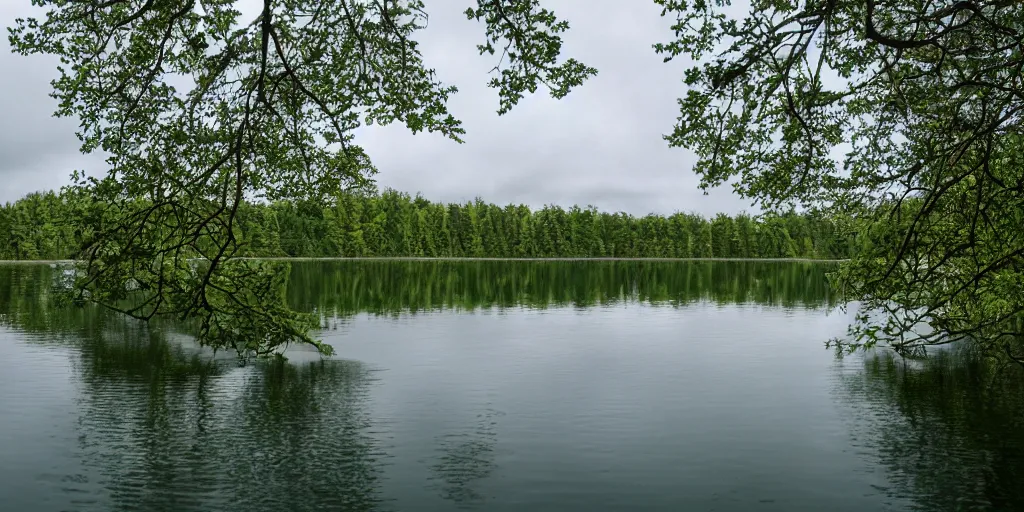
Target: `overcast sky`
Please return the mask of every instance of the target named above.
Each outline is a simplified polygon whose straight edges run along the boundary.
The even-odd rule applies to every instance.
[[[726,187],[704,195],[697,187],[693,155],[684,149],[670,149],[661,136],[671,130],[678,113],[675,101],[682,93],[682,63],[663,63],[650,46],[669,37],[670,20],[659,17],[660,9],[650,0],[549,0],[546,4],[571,23],[564,51],[599,70],[600,74],[562,100],[552,100],[544,90],[522,101],[511,113],[497,117],[497,92],[486,87],[487,71],[495,65],[494,57],[477,56],[475,45],[483,41],[483,24],[467,21],[462,13],[472,3],[467,0],[428,1],[429,27],[420,36],[425,61],[438,72],[439,79],[461,88],[449,105],[468,131],[463,145],[429,134],[410,135],[403,126],[371,127],[359,131],[358,138],[379,167],[378,184],[441,201],[466,201],[478,196],[489,202],[526,204],[593,205],[601,209],[636,214],[693,211],[707,215],[753,209]],[[13,56],[4,36],[0,58],[0,202],[11,201],[31,191],[56,188],[67,182],[72,169],[102,170],[101,158],[79,154],[75,120],[51,118],[56,102],[47,95],[56,64],[54,58]],[[15,18],[33,12],[29,0],[1,0],[0,22],[8,27]]]

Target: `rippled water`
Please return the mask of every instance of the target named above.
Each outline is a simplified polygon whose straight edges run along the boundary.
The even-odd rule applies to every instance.
[[[45,302],[52,277],[46,267],[0,268],[0,507],[14,511],[120,510],[230,511],[241,510],[675,510],[1024,510],[1024,392],[1018,378],[994,378],[993,369],[965,355],[950,352],[909,365],[882,354],[835,359],[822,342],[844,332],[849,316],[826,307],[833,301],[821,266],[780,264],[502,263],[385,263],[294,264],[289,296],[297,307],[322,312],[326,338],[344,359],[320,361],[306,351],[290,350],[291,363],[237,366],[230,355],[216,357],[195,347],[181,330],[169,325],[148,327],[90,310],[56,310]]]

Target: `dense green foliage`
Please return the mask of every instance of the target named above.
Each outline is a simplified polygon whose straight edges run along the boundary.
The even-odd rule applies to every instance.
[[[8,36],[15,53],[59,56],[58,76],[52,83],[57,115],[78,118],[82,152],[104,151],[110,171],[102,177],[75,170],[73,190],[92,200],[82,215],[90,220],[90,229],[78,251],[77,300],[102,303],[137,318],[194,317],[211,326],[198,337],[203,344],[226,346],[236,327],[254,338],[249,344],[269,349],[283,340],[312,342],[275,294],[274,268],[237,258],[243,252],[235,233],[246,198],[318,200],[365,181],[376,172],[367,155],[353,141],[354,130],[365,124],[403,124],[412,132],[430,131],[460,143],[464,128],[447,110],[447,101],[457,88],[441,82],[424,62],[415,36],[428,22],[422,0],[382,1],[262,0],[258,13],[244,14],[235,0],[113,0],[95,1],[32,0],[33,5],[48,8],[34,17],[14,20]],[[534,0],[509,3],[481,0],[464,15],[484,28],[480,54],[495,54],[499,114],[507,111],[542,86],[559,99],[597,71],[561,54],[562,38],[569,25]],[[141,298],[136,309],[118,308],[127,288]],[[197,257],[210,262],[200,270],[188,263]]]
[[[669,59],[678,56],[695,61],[687,72],[678,125],[668,137],[670,144],[693,149],[699,157],[695,168],[705,187],[732,182],[738,192],[771,209],[797,204],[859,216],[864,249],[840,273],[850,298],[872,313],[860,316],[851,331],[851,348],[883,342],[905,353],[967,337],[990,354],[1024,363],[1024,161],[1021,150],[1024,122],[1024,4],[999,0],[932,1],[928,0],[755,0],[740,8],[725,2],[654,0],[676,18],[675,37],[655,48]]]
[[[485,257],[520,258],[571,257],[666,258],[796,258],[840,259],[850,256],[853,238],[843,223],[819,217],[793,214],[760,217],[719,215],[709,220],[694,214],[634,217],[623,213],[611,214],[589,208],[549,206],[538,210],[512,205],[502,207],[479,200],[463,204],[442,204],[390,190],[380,194],[343,194],[322,205],[309,201],[279,201],[271,204],[243,203],[236,228],[242,255],[270,257]],[[89,227],[80,221],[71,200],[53,193],[34,194],[0,208],[0,259],[65,259],[74,255]]]

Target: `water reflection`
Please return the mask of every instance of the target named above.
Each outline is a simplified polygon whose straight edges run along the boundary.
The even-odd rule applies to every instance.
[[[1009,367],[995,368],[987,361],[963,349],[939,351],[926,360],[909,362],[885,352],[866,355],[863,362],[841,370],[837,396],[846,405],[853,441],[863,454],[887,472],[888,488],[881,489],[890,496],[912,497],[920,510],[1024,510],[1024,406],[1024,380],[1019,370]]]
[[[0,267],[0,325],[16,329],[18,341],[69,355],[72,398],[66,426],[58,420],[32,425],[41,431],[37,441],[57,446],[37,467],[25,468],[24,488],[0,481],[0,502],[19,510],[46,501],[52,510],[356,510],[387,510],[426,487],[445,506],[490,507],[511,462],[500,457],[500,427],[527,421],[511,412],[507,418],[483,400],[477,402],[476,417],[446,417],[448,410],[409,412],[392,405],[414,400],[393,395],[389,415],[381,412],[377,373],[362,363],[340,360],[235,366],[233,355],[216,356],[197,347],[173,325],[136,323],[94,308],[54,308],[50,302],[54,271],[44,266]],[[897,501],[910,498],[920,510],[1024,510],[1024,381],[1018,373],[997,377],[988,363],[966,352],[941,352],[912,365],[885,354],[870,355],[859,365],[852,358],[837,366],[833,399],[842,406],[853,449],[887,474],[879,491]],[[516,263],[353,262],[294,264],[288,298],[298,307],[333,315],[498,307],[574,305],[580,307],[636,301],[683,306],[697,302],[748,303],[795,308],[826,308],[835,301],[824,278],[829,266],[767,263]],[[714,436],[686,419],[713,412],[740,428],[746,417],[737,407],[718,410],[680,386],[675,402],[657,403],[678,420],[667,431],[650,430],[669,439],[679,430]],[[426,416],[440,427],[423,429],[423,443],[395,448],[391,421],[401,416],[418,429]],[[687,450],[711,464],[718,456],[693,447],[702,440],[684,439],[664,449]],[[620,419],[632,434],[659,423],[654,414]],[[724,393],[733,378],[716,369],[698,380]],[[766,374],[778,371],[777,348],[753,355]],[[578,396],[605,395],[605,404],[619,403],[614,386],[582,389]],[[402,484],[389,480],[393,452],[415,454],[402,461]],[[737,454],[738,463],[707,474],[735,476],[754,463]],[[674,453],[636,451],[632,460],[676,461]],[[636,373],[663,371],[658,383],[671,382],[673,372],[643,360]],[[566,445],[569,470],[573,460],[604,460]],[[600,485],[634,485],[624,468],[621,481],[608,480]],[[656,483],[664,476],[653,469],[642,478]],[[603,368],[610,373],[625,371],[610,359]],[[6,401],[32,411],[34,403]],[[506,498],[525,489],[504,488]],[[30,366],[37,360],[12,352]],[[781,393],[801,393],[797,388],[778,388]],[[600,422],[597,406],[589,421]],[[628,455],[629,443],[616,447]],[[40,376],[27,385],[45,384]],[[754,392],[737,384],[740,394]],[[608,430],[611,437],[628,430]]]
[[[447,309],[466,310],[523,306],[542,308],[571,305],[585,307],[635,301],[680,306],[708,300],[721,304],[752,303],[773,306],[815,308],[834,305],[837,297],[829,289],[826,274],[834,269],[833,265],[816,263],[743,262],[527,261],[434,262],[430,261],[352,261],[348,262],[307,262],[293,266],[288,294],[291,303],[305,310],[317,310],[326,315],[347,316],[361,312],[388,314]]]
[[[375,489],[385,455],[369,432],[372,423],[366,410],[370,372],[354,361],[323,361],[300,365],[275,363],[245,369],[184,353],[160,337],[131,335],[119,339],[145,341],[127,343],[102,341],[84,344],[81,367],[83,387],[78,426],[80,456],[91,474],[98,475],[116,509],[233,510],[375,510],[380,500]]]
[[[296,510],[301,509],[366,511],[379,509],[382,501],[377,488],[387,456],[380,445],[382,431],[368,412],[371,372],[356,362],[329,361],[297,365],[277,363],[250,377],[234,415],[225,416],[225,427],[234,432],[238,440],[226,456],[234,465],[228,472],[235,479],[254,484],[255,488],[240,488],[235,502],[242,510]]]
[[[489,408],[477,415],[475,424],[463,431],[444,435],[435,440],[439,453],[431,466],[432,480],[436,481],[439,493],[444,498],[464,507],[479,505],[487,498],[475,486],[490,475],[495,467],[495,447],[497,440],[498,419],[504,414]]]
[[[518,307],[543,308],[568,306],[585,307],[631,302],[680,306],[707,301],[719,304],[752,304],[813,309],[834,307],[838,297],[830,289],[826,275],[836,267],[828,263],[744,262],[530,261],[383,261],[361,260],[288,263],[291,278],[285,294],[294,308],[342,317],[364,312],[386,314],[452,309],[459,310]],[[89,321],[72,310],[54,310],[49,304],[55,284],[65,281],[60,269],[30,265],[0,267],[0,313],[20,316],[9,321],[28,326],[58,325],[63,320]],[[50,315],[76,315],[80,317],[49,320]]]
[[[118,317],[95,308],[54,309],[46,306],[44,271],[24,267],[0,269],[0,321],[31,336],[34,344],[69,350],[76,390],[71,459],[58,462],[62,469],[42,476],[45,494],[67,500],[57,508],[80,510],[165,510],[188,511],[233,510],[380,510],[383,503],[378,488],[387,454],[379,447],[383,431],[375,425],[368,410],[368,391],[374,380],[372,371],[357,362],[335,360],[304,363],[266,363],[238,369],[229,353],[220,358],[189,343],[188,338],[163,328]]]

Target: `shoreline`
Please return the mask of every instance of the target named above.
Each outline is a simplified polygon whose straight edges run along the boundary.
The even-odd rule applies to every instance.
[[[780,258],[638,258],[616,257],[562,257],[540,258],[533,257],[525,258],[503,257],[419,257],[411,256],[409,257],[241,257],[233,259],[248,260],[285,261],[433,261],[437,262],[446,261],[492,261],[553,262],[579,262],[598,261],[613,262],[618,261],[641,262],[777,262],[800,263],[838,263],[850,260],[845,259]],[[73,263],[77,260],[0,260],[0,265],[27,264],[62,264]]]

